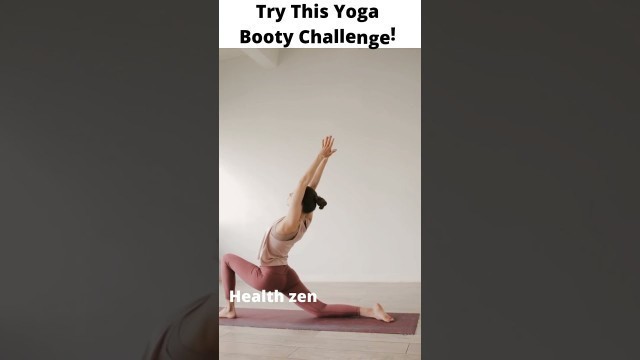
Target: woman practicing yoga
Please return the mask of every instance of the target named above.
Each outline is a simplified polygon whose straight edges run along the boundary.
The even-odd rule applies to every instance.
[[[337,151],[333,147],[334,139],[330,136],[323,139],[321,150],[309,169],[299,181],[293,193],[289,194],[289,209],[287,215],[275,222],[265,234],[259,253],[260,267],[255,265],[233,254],[224,254],[221,265],[221,274],[225,293],[226,305],[219,313],[219,317],[232,318],[236,317],[235,305],[230,296],[231,292],[235,290],[235,275],[237,274],[241,279],[254,288],[261,291],[278,291],[287,296],[294,294],[311,294],[295,272],[287,263],[288,254],[294,244],[302,238],[311,223],[316,205],[322,210],[328,203],[316,194],[317,187],[328,159]],[[317,317],[341,317],[360,316],[373,318],[386,322],[390,322],[394,320],[390,315],[386,313],[380,304],[376,304],[372,307],[358,307],[350,305],[328,304],[314,299],[310,301],[302,302],[294,301],[299,307]]]

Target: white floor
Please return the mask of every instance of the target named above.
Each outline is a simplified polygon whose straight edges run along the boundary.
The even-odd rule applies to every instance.
[[[228,326],[219,326],[220,359],[329,359],[333,360],[350,359],[396,360],[405,359],[420,359],[421,349],[420,321],[415,335],[371,334],[363,333],[268,329]],[[307,287],[325,303],[342,303],[360,306],[370,306],[377,301],[389,312],[407,312],[420,313],[420,283],[306,283]],[[293,303],[283,303],[237,304],[239,314],[242,307],[292,309],[300,310]],[[240,281],[236,289],[242,292],[256,292]],[[225,303],[222,287],[220,287],[220,305]]]

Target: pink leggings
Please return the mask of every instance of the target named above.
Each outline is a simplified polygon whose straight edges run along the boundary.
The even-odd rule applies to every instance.
[[[257,290],[273,291],[277,290],[287,296],[291,293],[300,294],[310,294],[310,292],[301,281],[295,271],[287,265],[275,266],[263,266],[259,267],[249,262],[234,254],[224,254],[221,266],[221,273],[226,299],[229,300],[231,291],[235,291],[235,277],[236,273],[245,282]],[[317,300],[310,302],[295,302],[299,307],[317,317],[346,317],[359,315],[359,307],[349,305],[331,304],[326,304]]]

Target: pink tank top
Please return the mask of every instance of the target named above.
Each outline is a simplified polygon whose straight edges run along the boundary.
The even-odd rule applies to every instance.
[[[301,221],[297,232],[293,235],[286,238],[281,238],[275,234],[275,228],[284,218],[284,216],[275,222],[266,232],[263,238],[258,257],[260,261],[260,266],[273,266],[288,265],[287,260],[289,251],[303,236],[310,224],[310,220]]]

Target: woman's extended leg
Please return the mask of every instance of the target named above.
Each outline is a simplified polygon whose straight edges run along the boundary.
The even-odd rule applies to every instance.
[[[289,269],[287,276],[287,285],[283,292],[287,296],[293,295],[297,297],[300,294],[305,294],[305,301],[294,301],[299,307],[317,317],[340,317],[361,316],[375,318],[382,321],[389,322],[394,320],[391,316],[386,313],[380,304],[376,304],[371,308],[339,304],[326,304],[318,300],[314,297],[309,296],[311,293],[307,287],[302,283],[297,274],[293,269]]]

